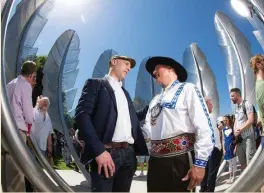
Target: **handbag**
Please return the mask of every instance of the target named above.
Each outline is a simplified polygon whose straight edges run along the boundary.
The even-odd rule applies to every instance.
[[[241,135],[238,135],[236,139],[237,143],[242,143],[243,139]]]

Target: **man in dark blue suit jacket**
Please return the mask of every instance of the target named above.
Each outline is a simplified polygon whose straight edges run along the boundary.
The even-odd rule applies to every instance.
[[[140,112],[136,112],[128,92],[122,86],[122,82],[127,74],[135,65],[135,60],[129,57],[116,55],[112,57],[109,63],[110,70],[108,75],[100,79],[88,79],[85,84],[76,111],[75,122],[76,126],[79,130],[79,139],[85,141],[85,150],[82,159],[83,163],[92,160],[90,164],[90,171],[92,183],[92,191],[99,192],[129,192],[134,174],[137,166],[136,155],[148,155],[148,151],[140,126],[139,121],[144,119],[148,110],[148,106]]]

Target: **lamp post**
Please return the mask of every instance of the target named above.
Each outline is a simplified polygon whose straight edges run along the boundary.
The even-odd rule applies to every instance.
[[[231,0],[231,4],[235,11],[239,14],[244,17],[253,17],[253,14],[255,14],[264,25],[264,11],[262,6],[261,8],[261,2],[263,7],[263,4],[260,0],[258,3],[258,0]]]

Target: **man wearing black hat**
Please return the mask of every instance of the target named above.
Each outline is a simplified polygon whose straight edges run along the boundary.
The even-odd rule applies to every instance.
[[[84,153],[82,156],[82,162],[86,163],[92,160],[90,165],[91,171],[92,192],[129,192],[133,177],[137,167],[136,155],[148,155],[148,150],[138,121],[145,118],[148,107],[136,113],[131,99],[128,92],[122,86],[122,82],[130,70],[136,63],[134,59],[124,56],[116,55],[111,58],[109,63],[110,69],[108,75],[100,79],[88,79],[84,86],[82,94],[76,109],[76,118],[75,116],[76,127],[79,131],[78,135],[79,139],[84,141],[85,145]]]
[[[213,130],[207,107],[201,93],[195,85],[183,82],[187,80],[187,73],[183,66],[171,58],[165,57],[151,57],[146,63],[146,69],[156,80],[163,88],[161,94],[157,95],[151,102],[149,108],[146,118],[146,126],[151,134],[151,146],[147,184],[148,192],[184,192],[192,189],[201,183],[205,173],[205,168],[208,159],[213,149],[214,143],[214,139]]]

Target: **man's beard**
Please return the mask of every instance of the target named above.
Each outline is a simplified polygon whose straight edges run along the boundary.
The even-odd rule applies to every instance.
[[[232,100],[233,104],[236,104],[237,102],[237,100]]]

